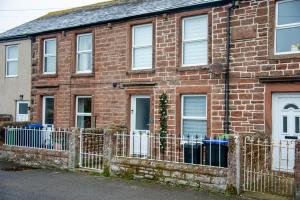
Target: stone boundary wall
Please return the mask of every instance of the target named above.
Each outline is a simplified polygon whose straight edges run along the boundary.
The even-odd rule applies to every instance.
[[[68,169],[69,167],[69,153],[68,151],[64,152],[54,151],[53,150],[41,149],[28,148],[20,147],[4,146],[0,147],[0,160],[6,160],[15,162],[24,165],[33,167],[52,168]]]
[[[74,169],[77,161],[76,162],[75,138],[76,130],[73,130],[70,135],[69,142],[69,151],[59,151],[44,149],[40,149],[24,147],[8,146],[0,143],[0,160],[6,160],[14,162],[23,165],[32,167],[43,168],[47,168],[70,169]]]
[[[155,180],[164,183],[175,185],[182,185],[194,187],[212,191],[225,192],[227,188],[227,177],[228,169],[215,167],[191,165],[182,163],[170,163],[159,161],[154,161],[138,159],[130,158],[116,158],[116,157],[111,160],[110,164],[111,174],[131,179],[146,179]]]

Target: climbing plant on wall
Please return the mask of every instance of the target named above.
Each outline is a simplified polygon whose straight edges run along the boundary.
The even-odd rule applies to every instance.
[[[167,144],[165,143],[167,142],[166,140],[168,124],[168,116],[167,112],[168,104],[168,97],[166,93],[164,93],[160,95],[160,111],[159,109],[160,117],[160,148],[162,153],[164,153]]]

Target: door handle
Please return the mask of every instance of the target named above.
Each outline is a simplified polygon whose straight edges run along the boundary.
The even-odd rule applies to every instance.
[[[293,139],[297,140],[299,138],[296,136],[285,136],[285,139]]]

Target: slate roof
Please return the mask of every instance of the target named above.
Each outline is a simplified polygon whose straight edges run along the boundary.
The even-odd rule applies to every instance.
[[[94,24],[115,21],[135,17],[169,11],[173,11],[174,10],[199,6],[203,6],[216,4],[224,2],[224,0],[127,0],[119,1],[103,5],[97,8],[93,7],[93,8],[84,7],[72,10],[72,9],[68,12],[63,12],[51,15],[51,13],[43,17],[34,20],[9,30],[1,34],[0,35],[0,41],[3,40],[21,38],[42,33],[73,28],[82,26],[86,26]]]

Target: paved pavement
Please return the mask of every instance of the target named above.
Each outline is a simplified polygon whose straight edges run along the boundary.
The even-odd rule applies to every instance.
[[[217,200],[232,199],[228,197],[226,198],[221,194],[215,194],[180,188],[176,188],[157,184],[138,181],[130,181],[117,178],[89,176],[78,173],[51,170],[37,169],[23,169],[20,171],[6,171],[9,169],[6,164],[0,163],[0,200],[95,200],[93,199],[102,200]],[[2,167],[6,165],[6,168]]]

